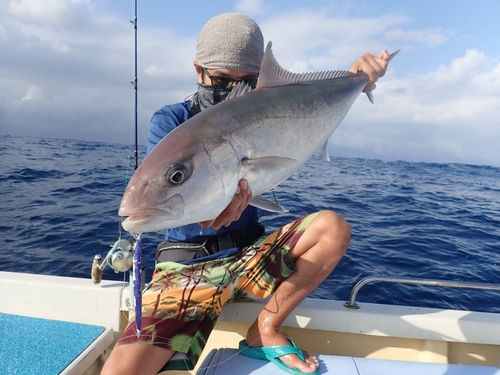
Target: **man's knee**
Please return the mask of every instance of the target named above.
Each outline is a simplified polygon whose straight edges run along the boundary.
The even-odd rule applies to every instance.
[[[343,217],[336,213],[332,211],[322,211],[318,216],[319,221],[318,225],[320,226],[322,233],[326,241],[330,241],[331,243],[336,245],[335,248],[339,247],[345,251],[346,251],[351,237],[351,229],[349,224]]]
[[[105,363],[100,375],[134,375],[138,374],[145,375],[152,375],[157,374],[162,367],[168,362],[175,352],[171,350],[157,346],[143,344],[139,342],[128,344],[124,344],[115,346],[111,354]]]
[[[124,368],[118,362],[117,364],[115,360],[116,359],[111,356],[105,363],[101,371],[100,375],[130,375],[134,373],[127,370],[129,370],[130,369]]]

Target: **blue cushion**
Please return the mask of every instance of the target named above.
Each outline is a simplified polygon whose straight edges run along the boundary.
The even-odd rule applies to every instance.
[[[31,374],[42,374],[47,375],[58,374],[63,370],[100,335],[105,331],[105,327],[37,318],[0,313],[0,373],[12,375]]]

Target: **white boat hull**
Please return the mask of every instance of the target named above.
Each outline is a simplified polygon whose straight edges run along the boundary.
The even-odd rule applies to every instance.
[[[364,303],[358,303],[359,309],[344,308],[344,301],[305,299],[284,322],[282,331],[293,339],[298,345],[311,353],[330,355],[437,363],[456,363],[498,367],[500,356],[500,314]],[[4,313],[104,326],[111,329],[114,335],[106,350],[98,354],[84,374],[99,374],[100,368],[128,321],[130,291],[126,282],[104,281],[97,285],[86,279],[4,272],[0,272],[0,312]],[[239,342],[263,306],[263,301],[230,304],[223,311],[204,352],[204,356],[215,348],[237,348]],[[187,374],[169,370],[168,374]],[[82,371],[80,366],[76,374]]]

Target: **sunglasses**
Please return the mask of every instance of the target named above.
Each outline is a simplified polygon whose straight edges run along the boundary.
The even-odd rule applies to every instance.
[[[211,81],[211,85],[215,88],[222,89],[230,89],[238,82],[242,81],[249,85],[253,89],[257,87],[258,78],[250,78],[246,77],[242,78],[234,78],[223,76],[218,76],[212,75],[203,67],[201,67],[202,70],[207,76]]]

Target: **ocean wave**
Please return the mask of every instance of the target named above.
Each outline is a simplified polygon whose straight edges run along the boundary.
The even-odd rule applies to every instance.
[[[333,210],[344,216],[351,226],[352,237],[348,252],[331,275],[311,296],[318,298],[347,300],[353,285],[362,278],[372,276],[389,276],[500,284],[500,262],[498,258],[498,245],[500,238],[499,167],[454,164],[391,162],[353,158],[332,158],[331,164],[314,156],[301,170],[275,189],[276,198],[289,212],[282,214],[264,213],[260,221],[271,231],[303,215],[320,210]],[[0,141],[4,162],[0,166],[0,186],[2,190],[0,253],[3,259],[0,270],[80,277],[88,277],[94,254],[106,254],[119,235],[120,222],[117,209],[128,179],[132,173],[129,146],[80,141],[34,138],[2,137]],[[500,312],[500,292],[423,287],[384,283],[364,286],[358,297],[359,301]],[[155,245],[164,237],[159,233],[143,235],[144,262],[148,275],[153,270]],[[107,268],[104,277],[121,281],[124,276]]]

